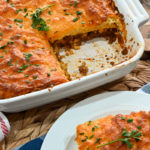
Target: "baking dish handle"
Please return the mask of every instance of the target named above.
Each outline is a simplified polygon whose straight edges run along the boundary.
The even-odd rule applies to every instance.
[[[131,11],[132,16],[134,20],[137,24],[138,25],[140,26],[147,22],[149,19],[149,15],[148,14],[142,5],[139,0],[125,0],[126,3],[128,3],[128,6],[130,10],[128,11]]]

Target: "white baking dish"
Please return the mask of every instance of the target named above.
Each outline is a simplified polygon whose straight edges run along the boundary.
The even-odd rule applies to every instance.
[[[31,108],[46,104],[66,97],[94,88],[112,81],[122,77],[131,71],[135,68],[144,50],[145,45],[144,42],[143,38],[140,32],[138,27],[143,24],[147,21],[149,17],[148,15],[140,3],[139,0],[115,0],[116,4],[118,7],[121,13],[125,16],[125,20],[128,25],[127,24],[128,36],[128,40],[132,37],[134,38],[135,42],[140,44],[138,46],[134,45],[135,53],[134,57],[133,57],[127,61],[113,67],[87,76],[67,83],[56,86],[54,88],[50,89],[46,89],[39,91],[20,96],[8,99],[0,100],[0,111],[7,112],[16,112],[25,110]]]

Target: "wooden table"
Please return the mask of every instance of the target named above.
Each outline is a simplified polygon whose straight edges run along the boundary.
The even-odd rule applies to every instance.
[[[147,24],[142,27],[141,26],[141,31],[143,34],[146,44],[145,52],[143,56],[136,69],[134,69],[131,73],[120,79],[116,81],[111,83],[83,93],[67,98],[55,103],[47,105],[37,108],[22,112],[13,114],[6,114],[10,122],[11,126],[11,131],[9,135],[4,141],[0,143],[0,150],[11,150],[11,149],[23,144],[44,134],[48,131],[57,118],[65,111],[73,105],[82,100],[88,97],[107,91],[131,90],[136,90],[147,83],[150,82],[150,20]],[[145,7],[149,13],[150,15],[150,8]]]

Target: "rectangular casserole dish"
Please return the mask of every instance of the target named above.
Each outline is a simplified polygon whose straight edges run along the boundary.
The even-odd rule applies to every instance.
[[[144,50],[145,45],[144,42],[143,38],[140,32],[138,27],[143,24],[147,21],[149,17],[148,15],[140,3],[139,0],[115,0],[115,2],[118,8],[125,18],[125,22],[127,26],[127,34],[128,32],[127,39],[129,46],[131,42],[131,39],[134,39],[134,43],[132,47],[134,52],[133,57],[126,61],[109,69],[106,69],[90,75],[63,84],[56,86],[51,89],[46,89],[39,91],[12,98],[7,99],[3,100],[0,100],[0,111],[9,112],[16,112],[21,111],[42,105],[61,99],[84,91],[89,90],[117,79],[122,77],[131,71],[135,68]],[[100,42],[102,41],[97,41]]]

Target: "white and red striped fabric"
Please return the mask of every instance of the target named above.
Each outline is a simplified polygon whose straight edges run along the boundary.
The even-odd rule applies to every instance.
[[[8,134],[10,130],[10,125],[7,118],[5,117],[3,113],[0,112],[0,141],[2,141]]]

